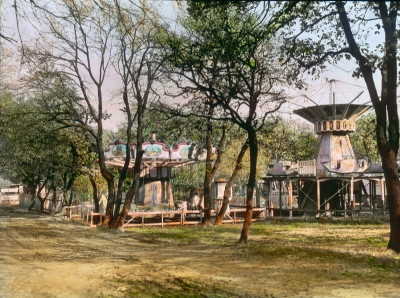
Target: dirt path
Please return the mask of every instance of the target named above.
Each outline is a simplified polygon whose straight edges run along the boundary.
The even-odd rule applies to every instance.
[[[388,233],[387,225],[360,227],[326,226],[298,227],[260,224],[254,227],[251,244],[238,246],[235,242],[238,235],[239,226],[228,226],[223,229],[206,231],[204,239],[190,238],[192,234],[203,233],[201,229],[189,228],[189,233],[181,229],[150,229],[111,233],[102,229],[90,229],[77,223],[64,220],[60,217],[51,217],[15,209],[0,208],[0,292],[0,297],[170,297],[178,296],[245,297],[399,297],[400,271],[399,257],[385,249],[383,245]]]

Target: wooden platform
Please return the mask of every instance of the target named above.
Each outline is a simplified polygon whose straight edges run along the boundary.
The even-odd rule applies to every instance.
[[[193,224],[201,224],[203,216],[203,211],[197,210],[179,210],[177,211],[166,211],[148,212],[144,211],[138,212],[132,212],[128,213],[129,220],[124,225],[124,227],[134,227],[157,226],[165,227],[164,226],[174,225],[183,226]],[[229,216],[223,221],[226,223],[233,223],[242,222],[244,219],[246,208],[232,208],[229,212]],[[260,218],[265,218],[265,208],[253,208],[253,220],[256,220]],[[216,216],[217,214],[215,210],[212,210],[212,216]]]
[[[135,227],[156,226],[183,226],[201,224],[204,216],[203,211],[197,210],[163,210],[159,211],[145,211],[129,212],[125,223],[123,227]],[[86,206],[65,206],[63,209],[63,216],[73,220],[77,220],[90,226],[95,226],[102,225],[104,220],[105,214],[101,213],[96,213],[92,211]],[[230,209],[223,222],[226,223],[234,223],[243,222],[245,216],[246,208],[239,208],[235,207]],[[265,219],[266,209],[264,208],[253,208],[252,220]],[[217,212],[212,209],[212,216],[216,216]]]

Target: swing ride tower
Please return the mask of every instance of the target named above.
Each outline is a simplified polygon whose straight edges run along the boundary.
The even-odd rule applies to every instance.
[[[274,166],[263,179],[268,191],[267,199],[268,207],[273,211],[279,210],[278,214],[284,214],[284,210],[289,211],[290,217],[296,211],[303,215],[305,211],[314,214],[332,212],[341,214],[356,210],[360,211],[364,207],[372,208],[377,207],[385,208],[384,197],[385,189],[382,169],[380,165],[369,163],[365,160],[357,159],[348,134],[356,130],[356,120],[371,109],[370,105],[353,103],[361,94],[349,102],[337,104],[335,94],[332,90],[332,81],[330,81],[330,89],[329,104],[320,105],[313,101],[313,106],[303,107],[294,111],[294,113],[313,124],[315,133],[320,136],[320,144],[314,160],[279,163]],[[274,185],[275,193],[270,185]]]

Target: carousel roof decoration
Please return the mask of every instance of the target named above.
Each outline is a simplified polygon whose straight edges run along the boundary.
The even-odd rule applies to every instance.
[[[199,162],[204,161],[206,157],[205,153],[201,151],[195,143],[187,142],[178,143],[175,147],[168,148],[164,143],[156,141],[154,134],[150,141],[142,143],[142,149],[144,152],[142,159],[143,165],[144,168],[165,167],[174,168]],[[131,160],[129,168],[133,168],[135,163],[135,158],[137,155],[137,151],[136,144],[132,144],[128,147],[126,142],[117,140],[112,143],[109,143],[107,148],[105,150],[105,154],[107,161],[106,163],[110,166],[119,167],[123,167],[126,155],[126,150],[131,150]]]

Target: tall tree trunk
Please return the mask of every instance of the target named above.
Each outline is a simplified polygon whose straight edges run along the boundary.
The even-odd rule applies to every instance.
[[[40,212],[44,213],[44,207],[45,199],[39,198],[40,202]]]
[[[246,206],[246,210],[245,217],[239,242],[243,242],[247,243],[249,234],[252,217],[253,205],[253,195],[256,179],[257,164],[258,152],[258,142],[256,132],[253,130],[248,130],[248,137],[250,153],[250,170],[247,187]]]
[[[397,23],[398,2],[390,2],[390,9],[387,8],[387,2],[377,2],[377,8],[385,33],[385,44],[383,62],[381,67],[382,81],[381,99],[378,95],[373,76],[373,70],[368,60],[361,52],[352,32],[343,1],[336,1],[339,17],[350,49],[350,53],[356,58],[362,73],[374,107],[377,119],[376,128],[377,144],[381,158],[387,189],[387,200],[390,217],[390,236],[388,248],[400,253],[400,185],[398,173],[398,166],[396,161],[399,148],[399,124],[397,104],[397,42],[398,34],[396,29]]]
[[[245,154],[249,145],[248,140],[246,140],[241,149],[238,155],[234,169],[231,176],[227,182],[227,183],[224,190],[223,201],[221,208],[218,214],[216,219],[216,223],[217,225],[221,225],[226,211],[229,203],[229,198],[232,191],[232,187],[235,182],[240,171],[242,167],[242,161]]]
[[[110,228],[111,228],[113,220],[113,214],[115,202],[115,187],[114,178],[111,174],[106,180],[107,180],[108,198],[107,196],[106,212],[104,222],[104,224]]]
[[[98,189],[96,181],[92,174],[89,174],[89,179],[91,183],[92,187],[93,200],[95,207],[94,211],[97,213],[100,211],[99,200],[98,193]]]
[[[41,194],[42,190],[45,190],[45,187],[48,181],[48,179],[46,179],[37,189],[36,195],[38,199],[39,199],[41,204],[40,209],[40,210],[43,214],[44,210],[44,205],[45,201],[47,198],[50,192],[50,187],[49,189],[43,198]]]
[[[122,228],[126,217],[127,216],[136,193],[138,188],[139,188],[140,178],[141,171],[142,159],[144,152],[142,148],[143,139],[144,119],[144,110],[140,110],[138,113],[138,125],[136,131],[137,135],[136,152],[135,163],[133,171],[133,180],[127,193],[126,196],[124,205],[118,217],[113,226],[113,228],[117,229]]]
[[[392,150],[387,150],[385,158],[382,158],[382,165],[385,173],[385,177],[387,193],[387,200],[390,218],[390,233],[389,242],[387,247],[397,252],[400,252],[400,206],[399,202],[400,194],[400,184],[396,159],[396,156]]]
[[[211,214],[212,208],[211,204],[212,194],[212,181],[215,175],[221,164],[226,140],[226,129],[225,125],[222,129],[222,134],[218,146],[217,158],[214,162],[214,165],[212,165],[212,157],[213,153],[212,140],[212,134],[213,128],[211,120],[208,120],[207,125],[206,145],[207,149],[206,162],[206,167],[204,183],[203,189],[204,201],[204,211],[203,226],[211,226]],[[212,116],[213,112],[213,108],[210,108],[209,112],[209,116]]]
[[[63,203],[66,203],[67,201],[67,194],[70,189],[72,193],[72,186],[75,180],[75,176],[76,175],[72,174],[70,179],[69,179],[67,183],[64,180],[63,195]]]
[[[208,120],[207,126],[206,139],[207,154],[206,155],[206,166],[205,171],[203,191],[204,201],[204,209],[203,226],[211,226],[211,194],[212,178],[213,180],[212,173],[212,159],[211,161],[212,153],[212,142],[211,138],[212,134],[212,127],[211,120]]]
[[[105,156],[103,146],[103,141],[102,137],[99,137],[97,141],[97,149],[99,156],[99,163],[100,171],[102,175],[107,182],[108,196],[107,198],[106,211],[104,222],[105,225],[110,228],[112,224],[113,218],[113,214],[115,202],[115,188],[114,177],[112,173],[107,169],[105,162]],[[103,132],[102,134],[101,120],[98,124],[98,135],[102,136]]]
[[[126,175],[126,174],[124,175],[121,170],[119,173],[119,175],[120,175],[118,179],[117,186],[116,198],[115,203],[114,213],[113,215],[114,221],[117,220],[118,217],[120,212],[122,200],[123,191]]]
[[[133,180],[131,185],[126,195],[125,202],[123,207],[118,217],[113,226],[115,229],[122,228],[126,217],[127,216],[136,193],[139,187],[140,180],[141,166],[142,157],[145,151],[141,150],[141,143],[140,146],[140,151],[137,151],[137,155],[135,160],[135,164],[133,172],[134,172],[133,176]]]
[[[125,108],[127,112],[127,116],[128,120],[126,135],[127,135],[126,154],[123,168],[121,169],[120,174],[118,181],[116,201],[115,205],[114,216],[114,221],[118,221],[120,215],[122,199],[123,189],[125,184],[125,180],[128,172],[131,159],[131,153],[132,133],[132,129],[133,121],[132,116],[130,112],[130,108],[129,104],[128,95],[127,85],[125,83],[124,96]],[[120,224],[114,224],[115,227]]]
[[[57,190],[54,184],[52,186],[52,207],[50,213],[51,216],[54,216],[56,213],[57,195]]]
[[[107,200],[106,208],[106,212],[104,220],[104,224],[110,229],[113,221],[113,215],[115,204],[115,187],[114,176],[108,169],[106,165],[106,159],[103,146],[103,124],[102,120],[103,114],[101,86],[98,86],[98,113],[97,130],[96,147],[98,155],[98,162],[100,169],[101,174],[107,182],[108,195]]]
[[[37,186],[33,184],[28,184],[28,193],[30,193],[32,197],[32,201],[29,207],[28,206],[28,211],[32,211],[34,208],[36,196],[36,188]]]
[[[73,196],[73,188],[71,188],[69,199],[68,204],[68,206],[72,206]]]
[[[123,100],[125,105],[125,109],[127,114],[127,122],[126,137],[127,135],[126,144],[126,154],[124,164],[122,169],[121,169],[118,181],[116,201],[115,205],[114,216],[114,221],[117,221],[120,214],[122,199],[123,190],[131,159],[131,153],[132,133],[132,128],[133,122],[132,115],[130,109],[130,103],[128,97],[128,81],[124,79],[124,83]],[[115,225],[116,226],[119,224]]]

